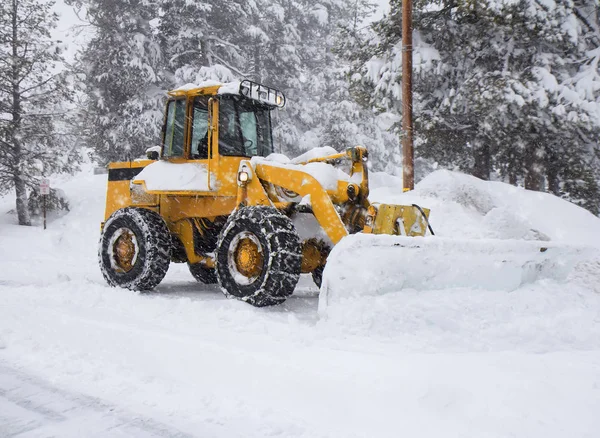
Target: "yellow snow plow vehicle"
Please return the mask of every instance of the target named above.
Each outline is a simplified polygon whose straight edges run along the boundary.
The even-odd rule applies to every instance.
[[[141,291],[152,289],[162,281],[171,262],[187,263],[193,276],[202,283],[218,283],[226,296],[243,300],[255,306],[266,306],[280,303],[293,293],[301,273],[311,273],[318,286],[330,251],[343,237],[353,233],[392,234],[407,236],[424,236],[428,227],[428,210],[412,205],[370,204],[366,148],[356,147],[334,154],[313,153],[292,161],[273,153],[271,110],[285,106],[285,97],[280,91],[249,81],[239,83],[186,86],[169,93],[162,133],[162,145],[148,150],[148,159],[109,164],[106,207],[99,252],[99,260],[103,276],[110,285]]]

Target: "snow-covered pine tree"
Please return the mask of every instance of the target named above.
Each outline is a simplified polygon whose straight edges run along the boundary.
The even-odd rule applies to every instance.
[[[372,170],[382,170],[394,174],[401,173],[401,151],[394,125],[398,122],[398,117],[388,112],[372,106],[370,91],[362,87],[353,65],[361,65],[373,55],[362,50],[370,30],[365,23],[365,17],[369,17],[375,10],[375,5],[368,1],[360,0],[351,3],[345,11],[347,15],[333,36],[334,40],[333,51],[337,57],[326,73],[327,94],[329,102],[326,108],[326,118],[322,139],[323,145],[333,147],[338,150],[355,145],[366,146],[370,152]]]
[[[64,118],[71,95],[66,82],[66,74],[62,68],[61,43],[51,39],[50,30],[55,27],[58,17],[52,10],[53,3],[34,0],[5,0],[0,5],[0,193],[14,187],[16,192],[16,203],[19,225],[31,225],[27,204],[27,188],[33,188],[42,176],[73,169],[78,161],[78,155],[60,119]]]
[[[70,3],[83,7],[87,19],[93,28],[93,35],[79,55],[79,67],[85,75],[83,90],[85,94],[82,129],[88,145],[92,148],[101,163],[138,157],[149,147],[157,144],[163,112],[162,104],[164,97],[164,80],[161,74],[162,56],[155,29],[158,7],[155,2],[144,0],[77,0]]]
[[[195,2],[179,0],[161,2],[160,14],[159,37],[165,64],[165,73],[169,89],[187,83],[199,83],[206,80],[216,80],[224,82],[232,81],[246,75],[245,70],[247,63],[240,48],[236,44],[240,34],[240,28],[244,28],[245,24],[243,20],[244,13],[235,0],[207,0]]]
[[[402,157],[401,144],[401,67],[402,50],[401,43],[401,1],[392,1],[390,5],[390,13],[378,22],[362,27],[355,37],[350,35],[343,40],[343,50],[350,63],[349,78],[350,91],[355,101],[379,115],[377,119],[386,129],[383,134],[387,140],[377,150],[382,159],[383,168],[388,172],[399,174]],[[439,56],[435,49],[424,43],[417,33],[414,37],[415,52],[413,65],[416,78],[415,101],[416,105],[420,102],[419,87],[423,70],[430,68]],[[423,137],[417,137],[415,143],[417,151],[415,165],[415,175],[417,181],[430,171],[431,163],[423,158],[418,146],[423,142]]]
[[[314,111],[313,104],[315,97],[312,93],[312,85],[308,65],[307,45],[316,42],[310,34],[303,40],[303,26],[305,26],[308,12],[305,0],[258,0],[253,8],[248,8],[248,25],[243,32],[247,43],[243,45],[251,70],[250,78],[268,84],[285,92],[288,100],[287,107],[282,111],[277,111],[273,113],[275,143],[278,151],[293,156],[304,149],[300,143],[304,132],[311,128],[309,119]]]
[[[247,29],[247,39],[252,43],[250,49],[253,78],[269,83],[285,91],[288,98],[288,106],[284,111],[275,113],[274,133],[276,142],[284,153],[295,155],[313,147],[329,145],[339,150],[351,144],[365,143],[366,138],[371,139],[371,131],[361,138],[360,134],[370,129],[358,128],[360,109],[355,107],[343,82],[344,64],[333,52],[335,37],[343,26],[348,27],[355,19],[356,3],[337,0],[325,0],[318,2],[303,0],[285,0],[267,1],[261,0],[251,15],[253,25]],[[358,4],[366,3],[362,0]]]
[[[518,182],[533,190],[548,189],[574,200],[586,193],[588,197],[598,189],[593,176],[593,153],[598,131],[598,88],[589,80],[595,59],[590,51],[590,39],[582,29],[582,17],[595,1],[554,0],[546,2],[523,0],[512,2],[497,0],[417,0],[415,4],[415,122],[420,142],[417,153],[449,167],[456,167],[485,179],[494,173],[514,184]],[[363,72],[385,106],[399,112],[401,73],[401,0],[392,0],[392,13],[378,24],[370,48],[377,54],[363,65]],[[573,176],[573,157],[577,157],[580,172]],[[575,181],[578,195],[571,195]]]

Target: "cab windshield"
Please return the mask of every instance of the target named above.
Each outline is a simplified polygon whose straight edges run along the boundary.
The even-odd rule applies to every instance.
[[[270,107],[255,101],[241,97],[224,95],[220,99],[219,122],[219,154],[226,156],[242,156],[246,157],[259,156],[266,156],[273,152],[270,112]]]

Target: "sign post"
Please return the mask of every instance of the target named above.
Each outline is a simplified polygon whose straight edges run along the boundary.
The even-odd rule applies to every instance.
[[[49,181],[47,178],[45,178],[41,180],[40,185],[40,194],[42,195],[43,199],[43,227],[45,231],[46,229],[46,202],[47,196],[50,192],[50,188]]]

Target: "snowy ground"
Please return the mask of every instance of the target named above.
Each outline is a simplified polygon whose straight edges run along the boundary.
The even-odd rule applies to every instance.
[[[318,315],[318,290],[304,277],[295,295],[281,306],[261,310],[223,297],[217,288],[198,285],[182,265],[174,265],[157,291],[146,295],[106,287],[97,268],[96,249],[104,202],[104,176],[83,175],[57,183],[72,200],[72,213],[51,222],[48,229],[16,227],[13,216],[4,214],[12,207],[12,198],[0,199],[0,437],[108,437],[113,436],[160,437],[356,437],[596,437],[600,426],[600,269],[596,258],[579,265],[566,281],[541,280],[509,292],[469,289],[393,291],[367,301],[331,308],[325,317]],[[420,184],[415,194],[400,195],[396,189],[382,187],[396,182],[377,175],[374,198],[412,202],[411,196],[433,208],[432,221],[442,236],[527,239],[543,234],[555,241],[600,245],[600,221],[582,210],[543,194],[537,207],[527,192],[486,183],[485,190],[455,174],[438,174]]]

